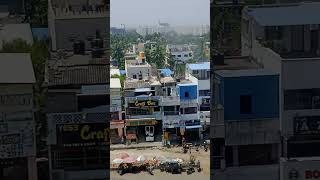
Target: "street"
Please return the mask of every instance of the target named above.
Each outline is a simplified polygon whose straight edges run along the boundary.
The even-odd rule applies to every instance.
[[[181,174],[172,174],[164,172],[160,172],[160,170],[154,170],[154,177],[145,172],[140,173],[136,174],[126,174],[121,176],[115,171],[111,171],[111,180],[118,180],[135,179],[139,180],[148,179],[168,179],[166,180],[173,179],[183,179],[185,180],[198,178],[196,179],[201,180],[210,179],[210,151],[205,152],[202,148],[197,152],[194,148],[191,152],[191,155],[195,156],[196,160],[199,160],[201,164],[201,168],[203,169],[201,173],[196,172],[188,176],[185,171]],[[189,162],[190,157],[190,153],[185,153],[187,154],[182,153],[182,147],[173,148],[155,147],[152,148],[142,148],[128,149],[114,150],[110,151],[111,161],[117,157],[120,153],[126,153],[130,156],[135,157],[142,155],[149,159],[153,157],[179,158]]]

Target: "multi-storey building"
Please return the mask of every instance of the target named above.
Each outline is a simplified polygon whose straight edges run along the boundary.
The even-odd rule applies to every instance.
[[[209,135],[210,121],[210,91],[211,91],[210,84],[210,62],[205,62],[203,63],[191,64],[187,64],[186,67],[186,73],[185,77],[190,80],[198,84],[198,96],[199,112],[199,116],[201,124],[206,132],[202,135],[206,135],[205,139],[209,138],[208,135]]]
[[[79,1],[69,0],[48,0],[48,21],[49,31],[51,42],[51,50],[56,51],[60,49],[71,50],[73,49],[74,43],[78,41],[83,43],[82,49],[87,50],[91,48],[91,43],[97,41],[95,34],[99,34],[99,35],[106,46],[109,47],[109,8],[110,0],[103,1],[99,0],[90,1],[90,3],[84,0]],[[95,51],[102,51],[100,48]],[[99,41],[100,45],[102,43],[100,39]]]
[[[188,45],[167,45],[166,49],[167,57],[167,62],[169,58],[173,58],[177,63],[185,63],[189,60],[193,59],[194,57],[193,51],[192,51],[190,46]]]
[[[211,169],[213,177],[221,179],[226,179],[230,178],[239,179],[247,179],[268,176],[264,177],[270,179],[277,177],[277,164],[279,137],[278,128],[279,130],[279,117],[278,86],[279,82],[277,72],[270,71],[264,69],[250,57],[225,57],[222,55],[217,55],[213,57],[213,69],[215,74],[213,84],[214,95],[212,101],[212,112],[210,125],[211,149]],[[246,154],[251,150],[260,154],[262,158],[255,158],[259,156],[252,153]],[[265,91],[266,87],[269,90]]]
[[[110,125],[109,118],[110,105],[109,86],[110,76],[109,67],[109,58],[108,49],[109,45],[108,38],[109,8],[105,1],[83,1],[49,0],[48,5],[48,19],[51,42],[51,56],[47,63],[45,80],[48,91],[47,108],[48,138],[47,142],[49,150],[49,172],[51,180],[68,179],[106,179],[108,176],[109,159],[108,148],[109,139],[108,130]]]
[[[178,95],[176,84],[177,84],[176,80],[172,77],[170,73],[166,73],[166,71],[162,70],[161,69],[160,76],[160,81],[162,88],[162,95],[160,101],[161,111],[162,121],[163,135],[164,135],[163,139],[163,143],[165,144],[169,144],[181,143],[181,139],[180,128],[184,126],[181,124],[180,109],[180,99]]]
[[[180,130],[181,135],[185,137],[186,141],[192,142],[201,140],[201,134],[202,126],[200,122],[199,115],[198,94],[198,84],[189,80],[185,79],[181,79],[177,84],[177,89],[178,95],[180,99]]]
[[[36,148],[36,143],[35,138],[36,138],[34,113],[35,111],[34,102],[33,85],[36,81],[31,60],[30,54],[18,53],[0,53],[0,135],[0,180],[37,180]]]
[[[279,84],[280,120],[281,143],[280,160],[280,179],[315,179],[317,173],[316,169],[319,165],[318,157],[320,156],[319,151],[320,144],[317,124],[319,123],[318,99],[319,79],[317,75],[320,64],[319,27],[320,21],[316,17],[319,13],[320,3],[297,3],[299,4],[248,7],[244,9],[242,19],[242,54],[249,54],[267,69],[271,69],[278,72],[280,76]]]
[[[125,65],[126,74],[126,78],[124,86],[125,100],[125,111],[126,117],[125,121],[126,137],[129,141],[134,139],[140,142],[147,141],[161,141],[162,127],[160,108],[159,104],[161,88],[161,83],[160,83],[156,74],[158,72],[153,72],[153,69],[150,64],[147,63],[143,52],[140,52],[139,56],[134,60],[126,60]]]
[[[120,79],[118,78],[110,78],[110,101],[111,99],[110,106],[111,121],[110,126],[110,133],[111,143],[117,143],[121,142],[121,139],[124,135],[124,122],[122,119],[122,105],[121,86]]]

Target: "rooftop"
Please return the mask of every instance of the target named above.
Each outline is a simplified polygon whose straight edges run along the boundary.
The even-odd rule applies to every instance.
[[[257,76],[263,76],[274,75],[278,75],[278,73],[270,70],[264,69],[248,69],[246,70],[221,70],[215,71],[216,74],[223,77],[240,77]]]
[[[119,75],[120,77],[120,70],[118,69],[111,69],[110,67],[110,76],[115,75]]]
[[[35,83],[36,81],[32,64],[30,54],[24,53],[0,53],[0,83],[29,83],[27,84]]]
[[[184,79],[180,79],[180,82],[177,82],[178,87],[179,86],[184,86],[195,85],[197,84],[191,81],[192,80]]]
[[[175,83],[176,81],[173,77],[169,76],[167,77],[161,77],[160,80],[161,83]]]
[[[233,70],[250,69],[256,69],[260,68],[260,65],[258,64],[249,57],[245,56],[234,56],[230,57],[225,57],[223,65],[220,65],[214,64],[214,70]]]
[[[108,60],[104,58],[97,59],[93,59],[89,56],[83,55],[76,55],[62,59],[49,60],[47,65],[48,69],[48,80],[49,86],[67,85],[86,85],[101,84],[105,84],[109,82],[109,76],[110,74]]]
[[[8,42],[10,42],[14,40],[19,39],[25,40],[28,44],[32,44],[33,42],[33,35],[31,29],[30,24],[9,24],[1,25],[0,23],[0,49],[2,49],[3,44],[3,41]]]
[[[173,73],[170,69],[159,69],[160,73],[161,74],[162,74],[166,77],[168,77],[174,74]]]
[[[121,88],[121,86],[120,79],[118,78],[110,78],[110,88]]]
[[[266,6],[253,6],[248,8],[249,15],[255,18],[258,23],[263,26],[278,26],[295,25],[316,24],[320,24],[320,18],[318,18],[320,15],[320,3],[316,2],[311,3],[304,3],[294,4]]]
[[[204,62],[202,63],[188,64],[187,65],[188,68],[192,70],[210,70],[210,62]]]

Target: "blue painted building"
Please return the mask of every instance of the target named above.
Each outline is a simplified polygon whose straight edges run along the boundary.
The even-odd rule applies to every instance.
[[[197,141],[201,139],[201,131],[203,127],[202,126],[200,122],[199,115],[198,93],[198,84],[190,81],[184,81],[179,83],[178,82],[177,87],[178,95],[180,99],[180,122],[181,128],[183,132],[182,136],[184,136],[186,140],[186,141],[191,142]]]
[[[250,69],[248,70],[219,70],[215,71],[215,103],[214,119],[211,123],[210,133],[212,132],[214,138],[211,139],[213,148],[218,150],[211,155],[212,163],[215,169],[233,167],[277,164],[279,152],[279,143],[280,139],[279,134],[279,127],[280,123],[279,118],[279,74],[265,69]],[[251,158],[253,157],[262,157],[260,158]]]
[[[216,77],[220,80],[219,93],[219,99],[218,97],[219,104],[223,105],[224,109],[224,120],[228,121],[231,120],[245,120],[249,119],[270,118],[275,118],[279,117],[279,78],[278,74],[264,70],[256,69],[254,70],[222,70],[216,72]]]

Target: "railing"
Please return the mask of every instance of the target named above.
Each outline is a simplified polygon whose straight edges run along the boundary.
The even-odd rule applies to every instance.
[[[163,113],[165,117],[166,116],[174,115],[178,115],[181,113],[178,111],[167,111]]]
[[[160,104],[160,105],[165,106],[175,105],[179,105],[180,103],[180,98],[177,96],[168,96],[164,97],[161,97]]]

